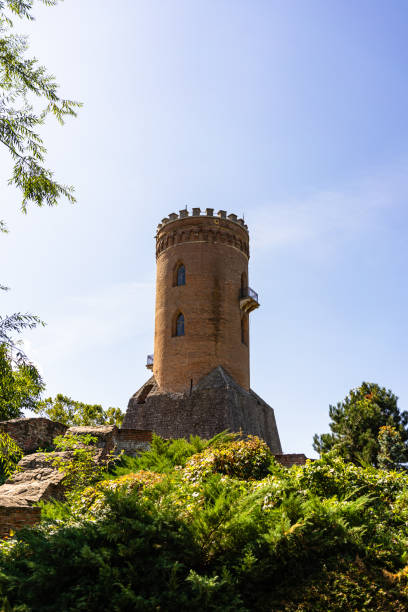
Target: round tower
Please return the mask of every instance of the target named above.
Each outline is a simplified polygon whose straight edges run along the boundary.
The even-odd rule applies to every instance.
[[[249,237],[246,224],[235,215],[221,211],[215,216],[212,209],[207,208],[204,215],[198,208],[193,208],[191,216],[186,209],[178,214],[172,213],[159,224],[156,236],[156,255],[157,263],[155,329],[153,372],[160,390],[167,392],[188,392],[204,376],[220,365],[245,389],[249,391],[250,381],[249,352],[249,312],[258,307],[258,296],[248,286]]]

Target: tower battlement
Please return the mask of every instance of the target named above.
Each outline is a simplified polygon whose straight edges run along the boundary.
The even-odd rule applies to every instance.
[[[206,214],[202,214],[199,208],[193,208],[193,214],[189,215],[188,210],[181,210],[179,215],[172,213],[159,224],[156,235],[156,258],[171,247],[177,246],[179,251],[183,249],[182,245],[189,243],[205,243],[218,246],[222,245],[231,246],[240,251],[249,259],[249,237],[247,225],[233,213],[227,215],[226,211],[219,211],[217,215],[212,215],[213,209],[206,209]]]
[[[190,217],[196,218],[199,217],[206,217],[216,219],[227,219],[233,223],[235,223],[247,230],[249,230],[243,218],[239,218],[236,214],[232,213],[228,214],[226,210],[220,210],[214,215],[214,208],[207,208],[203,211],[199,208],[193,206],[191,216],[187,208],[180,210],[179,214],[172,212],[166,217],[162,219],[161,223],[158,224],[157,228],[158,232],[162,227],[180,219],[184,219]]]

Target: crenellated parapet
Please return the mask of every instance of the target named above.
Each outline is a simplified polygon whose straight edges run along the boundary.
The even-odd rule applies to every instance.
[[[187,209],[181,210],[177,213],[171,213],[161,221],[157,228],[156,241],[156,257],[169,248],[183,243],[194,242],[229,245],[241,251],[249,258],[249,241],[248,228],[243,219],[232,213],[227,215],[227,211],[221,210],[215,215],[213,208],[206,208],[204,212],[197,208],[193,208],[191,215]]]
[[[227,211],[221,210],[220,209],[216,215],[214,215],[214,208],[207,208],[203,211],[199,208],[192,208],[192,217],[205,217],[219,219],[227,219],[232,222],[237,224],[242,227],[248,230],[248,227],[245,223],[244,219],[238,218],[236,214],[231,213],[227,215]],[[179,210],[179,214],[175,213],[171,213],[166,217],[162,219],[161,223],[158,224],[157,228],[158,232],[162,227],[179,219],[184,219],[190,216],[190,212],[186,209]]]

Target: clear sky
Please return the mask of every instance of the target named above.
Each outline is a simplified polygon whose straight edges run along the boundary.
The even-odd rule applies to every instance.
[[[48,148],[48,163],[60,180],[75,185],[78,202],[75,206],[65,203],[54,209],[31,209],[26,217],[19,213],[19,194],[6,184],[12,164],[0,148],[0,217],[7,221],[11,234],[0,236],[1,279],[13,289],[0,295],[2,314],[27,310],[47,321],[47,327],[24,334],[29,353],[42,370],[49,396],[61,392],[79,400],[126,408],[128,399],[150,375],[144,366],[146,354],[153,351],[155,271],[154,236],[157,223],[169,213],[189,205],[244,214],[251,234],[250,285],[259,292],[261,307],[251,315],[251,385],[274,409],[284,451],[312,453],[312,434],[328,430],[328,407],[365,379],[391,388],[400,398],[400,407],[408,409],[407,348],[408,47],[407,43],[408,7],[407,1],[247,0],[67,0],[55,8],[37,7],[35,24],[18,24],[18,29],[30,34],[32,51],[58,78],[62,94],[85,103],[77,119],[62,127],[50,120],[43,132]]]

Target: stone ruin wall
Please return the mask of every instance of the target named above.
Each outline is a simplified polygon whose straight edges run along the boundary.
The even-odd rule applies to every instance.
[[[273,409],[254,392],[244,389],[219,365],[208,375],[202,378],[197,386],[193,388],[190,394],[172,393],[162,393],[153,376],[131,397],[122,426],[122,431],[128,428],[135,428],[152,431],[164,438],[189,438],[190,434],[197,435],[208,440],[218,433],[227,430],[237,433],[256,435],[265,441],[274,454],[281,454],[282,451]],[[146,389],[150,390],[146,396]]]
[[[6,433],[12,437],[25,454],[35,451],[40,448],[46,449],[52,447],[54,438],[59,435],[64,435],[68,427],[62,424],[43,417],[37,418],[19,418],[0,422],[0,432]]]
[[[75,427],[70,428],[45,418],[23,418],[0,422],[0,431],[8,433],[23,450],[26,454],[19,463],[19,471],[15,472],[0,488],[0,538],[8,537],[10,533],[23,527],[32,526],[40,521],[41,509],[33,504],[39,501],[52,498],[63,499],[65,491],[63,480],[64,476],[44,460],[44,453],[34,452],[42,448],[51,448],[54,437],[65,433],[73,435],[91,434],[97,438],[98,457],[103,458],[112,450],[134,456],[150,447],[152,432],[133,429],[121,430],[115,426]],[[69,456],[69,452],[55,454]]]
[[[202,391],[198,397],[181,395],[171,398],[165,394],[153,396],[143,404],[137,404],[130,401],[124,427],[145,427],[151,429],[157,434],[164,438],[189,438],[190,434],[197,435],[208,440],[218,433],[227,430],[234,432],[256,435],[265,441],[273,453],[282,453],[273,412],[270,407],[257,402],[255,398],[250,396],[234,401],[224,393],[217,390],[206,389]]]

